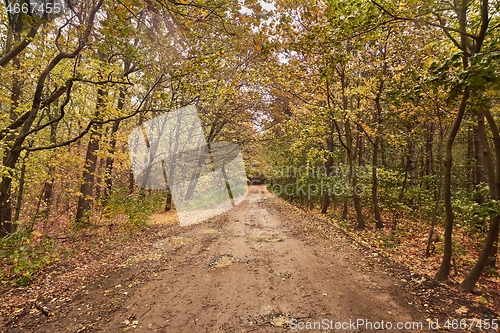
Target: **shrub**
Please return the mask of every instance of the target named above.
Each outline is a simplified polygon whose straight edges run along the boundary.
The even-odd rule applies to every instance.
[[[120,226],[126,229],[143,229],[147,226],[147,222],[150,215],[161,209],[166,199],[167,191],[162,191],[149,193],[144,190],[134,194],[129,194],[126,189],[114,191],[108,199],[103,215],[110,218],[120,215],[124,215],[128,216],[127,221],[124,221]]]
[[[48,264],[53,260],[55,252],[54,252],[50,238],[44,236],[39,232],[34,230],[30,227],[25,227],[17,229],[17,231],[1,239],[0,240],[0,255],[2,259],[2,264],[3,268],[0,277],[2,281],[10,280],[19,285],[26,285],[32,282],[38,273]]]

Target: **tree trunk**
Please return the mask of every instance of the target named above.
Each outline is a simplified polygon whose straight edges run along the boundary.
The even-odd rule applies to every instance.
[[[435,279],[443,281],[448,279],[450,270],[452,253],[452,236],[454,220],[454,215],[451,202],[452,170],[453,156],[452,154],[453,144],[460,127],[467,105],[470,93],[470,87],[466,86],[463,93],[459,108],[448,137],[445,149],[444,172],[444,199],[446,215],[446,219],[444,239],[444,250],[443,259],[440,267],[436,273]],[[461,6],[457,9],[460,31],[463,32],[460,36],[460,48],[462,52],[462,65],[463,69],[469,68],[467,47],[469,42],[468,38],[464,33],[467,29],[467,16],[468,0],[462,0],[461,3],[455,2]],[[482,41],[477,40],[474,52],[479,52],[481,47]],[[484,24],[481,27],[482,40],[486,32]],[[486,19],[488,9],[486,7]],[[486,26],[489,24],[485,21]]]
[[[496,268],[497,259],[498,255],[498,249],[499,233],[497,232],[493,241],[493,244],[491,248],[490,252],[488,256],[488,260],[486,266],[492,268]]]
[[[376,221],[376,228],[383,228],[384,226],[381,216],[380,211],[378,199],[378,181],[377,170],[378,158],[379,140],[378,135],[375,139],[373,147],[372,176],[372,198],[373,204],[374,214]]]
[[[172,206],[172,197],[171,192],[169,187],[167,185],[167,194],[165,207],[164,211],[166,212],[171,210]]]
[[[414,142],[411,138],[408,144],[408,162],[407,164],[408,172],[410,180],[410,184],[411,186],[415,186],[417,177],[416,159],[415,148],[415,144]],[[413,129],[411,127],[407,129],[410,131]]]
[[[4,161],[4,167],[7,172],[2,176],[2,180],[0,183],[0,238],[15,231],[16,227],[12,220],[11,191],[13,172],[16,166],[17,161],[20,155],[20,148],[23,143],[19,140],[15,140],[13,148],[7,151]]]
[[[434,238],[435,228],[437,221],[437,215],[439,207],[441,196],[441,192],[443,184],[443,173],[442,168],[440,168],[439,177],[438,183],[434,193],[435,204],[432,212],[431,221],[431,227],[429,231],[428,239],[425,254],[427,258],[431,256],[431,246],[434,240],[438,237]],[[442,150],[443,136],[442,133],[439,137],[437,156],[438,164],[442,166]],[[434,123],[432,123],[430,132],[434,137],[434,130],[435,128]],[[427,172],[431,171],[431,174],[435,174],[433,168],[426,168]],[[428,160],[429,162],[429,152],[427,152]]]
[[[484,121],[484,114],[480,109],[477,113],[477,137],[478,141],[477,145],[477,149],[481,151],[479,155],[481,163],[486,171],[486,180],[488,185],[489,193],[489,198],[494,200],[496,195],[495,184],[495,174],[493,158],[491,154],[491,151],[486,132],[486,129]],[[475,201],[479,204],[485,203],[485,199],[483,195],[479,194]],[[486,231],[486,219],[483,219],[483,225],[481,225],[481,230]],[[484,172],[481,170],[480,174],[484,177]],[[477,169],[481,169],[483,168],[477,165]],[[478,177],[482,177],[479,174]]]
[[[76,218],[76,222],[82,226],[88,225],[88,220],[85,215],[90,209],[92,198],[93,189],[97,164],[97,152],[99,148],[100,135],[98,132],[100,126],[96,126],[92,131],[90,136],[86,154],[84,171],[82,176],[83,182],[80,188],[80,196],[78,200]]]
[[[476,159],[474,170],[475,170],[474,181],[474,186],[477,190],[477,186],[484,182],[485,182],[485,176],[484,171],[486,167],[484,160],[483,151],[481,144],[481,140],[479,137],[479,131],[478,126],[474,126],[474,145],[475,161]],[[485,201],[484,195],[478,194],[476,200],[478,204],[483,204]]]
[[[494,165],[493,158],[490,152],[490,148],[487,137],[486,133],[486,129],[484,121],[484,116],[483,112],[478,112],[477,117],[478,124],[477,127],[477,136],[479,141],[479,145],[482,149],[482,157],[481,161],[485,166],[489,190],[490,198],[494,200],[497,195],[500,195],[500,193],[496,194],[495,175],[495,169]],[[498,240],[498,234],[497,236],[489,256],[487,266],[494,268],[496,265],[497,250]],[[484,204],[484,197],[481,196],[483,201]]]
[[[386,150],[386,146],[384,138],[380,138],[380,150],[382,166],[385,170],[388,166],[387,160],[386,155],[387,157]]]
[[[431,221],[431,227],[429,231],[425,253],[425,257],[428,258],[431,256],[431,250],[432,244],[434,241],[434,235],[435,227],[437,220],[437,210],[439,206],[438,201],[439,200],[436,200],[435,205],[432,212]]]
[[[3,176],[0,186],[0,238],[15,231],[16,227],[12,220],[11,185],[12,177],[9,170],[13,170],[20,155],[20,151],[13,154],[8,151],[4,154],[3,163],[8,174]],[[10,111],[9,112],[10,120],[14,121],[17,118],[16,111],[19,105],[19,101],[21,93],[21,84],[18,73],[14,72],[12,76],[12,86]],[[8,147],[10,143],[15,144],[16,140],[14,133],[6,134],[6,142]],[[13,60],[15,70],[20,70],[20,65],[19,58],[15,57]],[[20,31],[15,30],[13,36],[17,44],[20,39]],[[22,25],[21,19],[17,19],[17,23]],[[21,27],[17,26],[17,30]],[[9,44],[7,48],[11,48]]]
[[[472,192],[475,187],[475,173],[477,159],[475,161],[474,143],[474,139],[473,128],[469,127],[467,134],[467,162],[466,164],[467,168],[467,172],[466,187],[468,192]]]
[[[348,111],[349,108],[353,109],[352,100],[349,104],[349,99],[347,95],[348,81],[346,74],[344,65],[340,65],[337,69],[341,83],[342,109],[346,114],[344,120],[344,129],[345,143],[342,138],[339,126],[335,122],[339,138],[342,143],[346,151],[346,155],[349,169],[348,174],[348,190],[352,191],[353,199],[356,212],[357,223],[357,227],[363,230],[366,226],[363,219],[360,194],[359,192],[355,161],[356,155],[356,150],[353,144],[353,137],[350,118]],[[347,220],[347,203],[348,197],[346,196],[344,204],[343,218]],[[329,88],[327,86],[328,92],[329,96]],[[358,100],[358,107],[359,105],[359,98]]]
[[[129,194],[132,194],[134,191],[135,184],[134,175],[132,169],[130,169],[128,173],[129,178],[128,181],[128,188]]]
[[[346,139],[346,144],[348,148],[347,154],[348,160],[349,171],[349,175],[348,179],[350,184],[350,189],[352,192],[353,198],[356,214],[357,223],[357,227],[361,229],[365,229],[366,227],[363,216],[362,211],[360,193],[358,186],[358,181],[355,162],[355,150],[353,146],[353,139],[351,129],[350,120],[347,118],[344,123],[344,127]]]
[[[110,135],[111,137],[110,150],[106,159],[105,170],[105,180],[104,197],[106,201],[111,193],[113,184],[112,174],[114,166],[114,156],[116,149],[116,142],[117,144],[116,134],[118,131],[120,124],[120,120],[113,123]],[[119,95],[117,103],[117,109],[121,111],[124,109],[125,101],[125,89],[123,86],[119,88]],[[129,61],[125,61],[124,66],[124,72],[126,76],[129,71],[131,65]]]
[[[356,147],[357,145],[358,159],[358,166],[360,166],[360,167],[365,165],[364,160],[364,143],[361,126],[358,125],[357,140]]]
[[[452,181],[451,177],[453,158],[452,152],[453,144],[461,124],[466,107],[470,92],[469,87],[465,87],[457,115],[456,116],[447,140],[445,149],[444,172],[444,200],[446,215],[446,221],[444,237],[444,252],[441,265],[436,274],[434,279],[441,281],[448,279],[451,266],[452,248],[452,236],[454,220],[454,215],[451,200],[451,189]]]
[[[500,220],[500,215],[497,214],[491,217],[487,237],[477,262],[461,284],[461,288],[471,292],[479,279],[484,269],[490,260],[490,255],[492,254],[496,255],[496,250],[494,253],[495,242],[498,241],[499,226]],[[497,200],[500,196],[500,134],[496,123],[489,109],[485,109],[484,112],[493,136],[495,152],[495,165],[489,165],[488,170],[495,168],[495,177],[495,186],[494,199]],[[491,158],[490,161],[485,161],[485,163],[490,164],[494,163]]]
[[[435,124],[434,122],[431,122],[428,128],[428,134],[426,140],[426,144],[425,151],[426,149],[425,170],[425,175],[429,176],[433,174],[434,174],[434,165],[433,144],[434,140]]]
[[[327,138],[326,142],[328,154],[327,160],[325,164],[325,181],[327,182],[330,175],[332,171],[333,163],[333,156],[331,156],[331,153],[333,153],[333,138],[332,140],[333,133],[333,129]],[[323,197],[321,212],[321,214],[326,214],[329,206],[330,204],[330,199],[329,194],[328,187],[327,183],[325,187],[327,188],[324,192]]]
[[[52,204],[53,188],[53,184],[55,180],[54,176],[56,169],[51,163],[48,167],[48,178],[44,183],[42,194],[37,206],[36,213],[38,216],[39,214],[43,217],[47,217],[49,213]],[[58,123],[56,122],[50,125],[50,140],[51,144],[55,144],[57,139],[57,133]],[[48,116],[51,121],[55,119],[54,117]],[[59,103],[56,101],[54,104],[56,107]],[[50,114],[50,105],[48,112]],[[42,207],[40,212],[40,206]]]
[[[477,116],[478,126],[478,137],[481,143],[482,153],[482,159],[485,166],[487,178],[487,182],[489,189],[490,197],[493,198],[495,197],[495,171],[494,166],[493,157],[490,150],[486,133],[486,129],[484,119],[484,114],[478,112]]]
[[[56,179],[52,176],[55,172],[55,168],[51,167],[49,169],[49,176],[52,178],[45,181],[43,187],[41,196],[37,206],[36,215],[43,217],[47,217],[50,211],[52,205],[53,199],[53,184]]]
[[[19,221],[20,214],[22,206],[22,202],[23,198],[25,184],[26,172],[26,161],[29,156],[29,150],[24,157],[22,163],[19,179],[19,185],[18,192],[16,197],[15,212],[13,220],[15,222]]]
[[[83,227],[87,226],[89,222],[87,214],[89,212],[93,196],[92,197],[95,178],[95,173],[97,166],[97,152],[99,149],[99,145],[101,137],[100,129],[103,125],[97,124],[93,126],[91,131],[86,154],[84,170],[82,177],[83,182],[80,188],[80,196],[78,200],[77,210],[75,219],[78,226]],[[104,101],[105,91],[98,87],[97,94],[96,113],[96,117],[100,117],[101,110],[104,106]]]
[[[409,174],[409,187],[415,186],[417,174],[416,173],[416,165],[415,148],[415,144],[411,134],[409,141],[407,145],[407,150],[406,173],[407,177]],[[414,198],[410,197],[408,202],[408,206],[413,209],[415,208]],[[413,128],[412,126],[408,126],[407,129],[410,134]]]
[[[381,143],[380,135],[379,131],[381,131],[382,127],[382,107],[380,101],[380,95],[382,94],[384,81],[381,81],[379,88],[379,92],[375,100],[375,104],[377,112],[377,130],[373,144],[372,169],[372,198],[374,214],[376,221],[376,228],[383,228],[384,224],[381,217],[378,198],[378,163],[379,147]],[[384,75],[387,67],[387,63],[384,62]]]
[[[106,158],[105,167],[105,181],[104,196],[106,199],[110,195],[112,190],[113,184],[112,174],[114,166],[114,152],[115,154],[117,140],[116,139],[116,134],[118,131],[120,123],[118,120],[113,125],[111,129],[110,136],[111,134],[110,150]]]
[[[347,220],[348,216],[348,199],[349,198],[345,197],[343,202],[342,219],[343,220]]]

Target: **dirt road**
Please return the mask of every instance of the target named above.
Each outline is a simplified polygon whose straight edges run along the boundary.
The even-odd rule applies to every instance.
[[[314,322],[321,322],[321,329],[307,331],[322,332],[375,332],[377,328],[388,327],[389,323],[393,325],[393,332],[428,332],[424,317],[411,305],[415,299],[400,286],[403,282],[388,275],[383,268],[367,265],[364,260],[366,254],[359,251],[358,246],[344,238],[340,231],[335,239],[324,239],[316,235],[317,230],[309,229],[303,214],[267,192],[264,187],[251,187],[248,198],[233,210],[201,224],[177,229],[177,234],[157,239],[153,244],[144,244],[144,251],[128,259],[120,269],[105,276],[80,290],[60,313],[38,322],[32,329],[39,332],[117,332],[121,331],[144,332],[267,332],[306,331],[301,328],[313,328]],[[406,323],[421,322],[425,325],[419,330],[395,329],[398,322]],[[366,322],[360,320],[372,322],[371,330]]]

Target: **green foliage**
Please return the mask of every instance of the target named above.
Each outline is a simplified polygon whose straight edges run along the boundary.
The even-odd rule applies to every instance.
[[[353,227],[352,223],[348,219],[346,220],[340,218],[340,214],[333,212],[331,214],[330,212],[330,217],[334,219],[338,219],[338,224],[342,229],[347,230],[351,230]]]
[[[384,208],[392,210],[397,209],[399,201],[399,196],[403,182],[404,178],[404,173],[400,171],[380,168],[376,171],[379,178],[380,186],[379,193],[381,208],[385,209]]]
[[[143,190],[135,194],[130,194],[124,189],[115,191],[111,194],[105,207],[103,215],[110,218],[120,215],[124,215],[128,217],[128,219],[120,224],[121,227],[128,230],[143,229],[147,226],[148,218],[154,213],[161,209],[166,199],[167,191],[164,191],[149,193]]]
[[[406,194],[409,199],[408,201],[411,202],[411,208],[419,213],[423,217],[429,220],[435,207],[435,202],[434,191],[425,188],[420,186],[410,186],[407,190]]]
[[[380,245],[385,249],[390,249],[396,247],[400,244],[400,240],[399,239],[394,233],[390,233],[390,234],[381,237]]]
[[[0,258],[2,258],[4,268],[0,274],[0,281],[12,281],[17,285],[23,286],[32,282],[44,267],[54,259],[54,254],[51,241],[48,237],[44,237],[41,233],[34,231],[30,228],[22,228],[17,231],[9,235],[4,238],[0,239]]]
[[[493,277],[498,278],[500,277],[500,273],[498,269],[499,268],[487,267],[486,266],[484,273],[485,276],[489,277]]]
[[[497,201],[493,200],[488,200],[482,204],[478,204],[476,200],[479,195],[483,195],[486,199],[488,196],[488,190],[487,185],[483,183],[478,186],[474,191],[470,192],[463,190],[459,190],[455,192],[452,201],[453,210],[455,214],[456,226],[465,228],[468,233],[475,236],[484,236],[484,232],[486,229],[486,225],[488,218],[498,212],[500,208]]]

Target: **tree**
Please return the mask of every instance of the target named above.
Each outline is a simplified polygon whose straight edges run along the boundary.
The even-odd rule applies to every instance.
[[[83,33],[79,35],[76,41],[76,46],[70,47],[69,51],[60,51],[50,60],[38,77],[32,98],[30,110],[26,112],[6,127],[9,130],[19,130],[14,137],[8,136],[3,138],[5,147],[4,154],[4,171],[0,184],[0,235],[4,235],[12,232],[15,228],[12,219],[11,204],[11,188],[13,173],[21,153],[23,149],[23,145],[28,136],[44,127],[49,126],[47,123],[36,128],[31,128],[40,112],[66,92],[71,90],[73,79],[68,79],[65,84],[44,99],[43,95],[47,79],[52,71],[65,59],[73,59],[81,52],[88,42],[93,27],[96,14],[103,4],[102,0],[90,7],[88,3],[82,3],[80,14],[75,16],[74,20],[78,20],[84,27]]]

